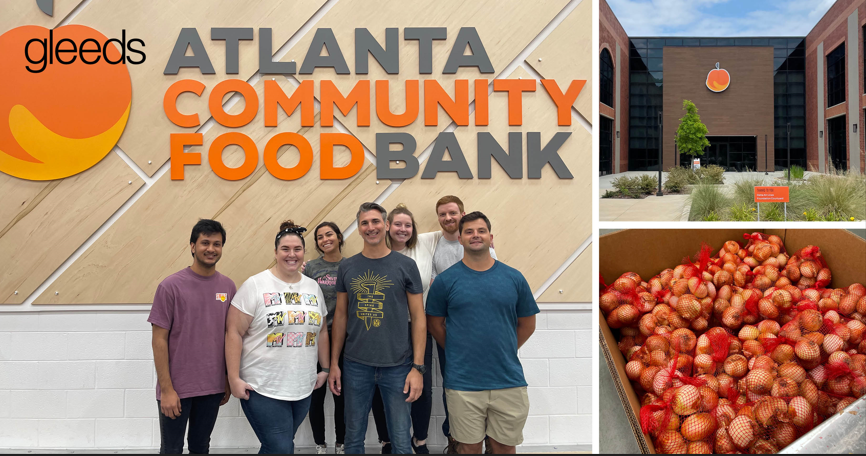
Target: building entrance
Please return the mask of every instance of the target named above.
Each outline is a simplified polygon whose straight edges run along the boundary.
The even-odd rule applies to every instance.
[[[754,171],[757,169],[757,140],[755,136],[706,136],[711,145],[706,149],[701,161],[703,166],[712,164],[723,167],[728,171],[735,171],[740,172],[749,170]]]
[[[847,146],[846,141],[847,121],[845,115],[827,120],[828,141],[830,162],[836,170],[847,170]]]
[[[600,116],[599,159],[599,175],[602,176],[613,173],[612,165],[613,145],[613,121],[607,117]]]

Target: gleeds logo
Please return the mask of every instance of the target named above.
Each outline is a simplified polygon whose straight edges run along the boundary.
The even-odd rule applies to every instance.
[[[707,88],[712,91],[717,93],[722,92],[728,88],[730,84],[730,75],[726,69],[720,69],[720,63],[717,62],[714,69],[709,72],[707,77],[706,84]]]
[[[82,172],[94,166],[108,154],[120,138],[128,119],[131,105],[131,82],[126,63],[137,64],[145,60],[143,51],[130,46],[137,41],[144,48],[142,40],[126,40],[125,33],[121,39],[109,39],[97,30],[83,25],[65,25],[55,29],[26,25],[9,30],[0,36],[0,59],[3,63],[4,84],[0,85],[0,172],[26,180],[45,181],[65,178]],[[41,2],[38,7],[48,14]]]

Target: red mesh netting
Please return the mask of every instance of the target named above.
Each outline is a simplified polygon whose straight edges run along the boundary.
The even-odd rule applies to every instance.
[[[637,274],[626,272],[609,286],[602,281],[601,307],[610,327],[617,330],[618,347],[627,360],[626,373],[641,400],[640,420],[643,432],[652,438],[659,453],[758,453],[777,452],[866,393],[866,325],[866,287],[857,283],[844,288],[831,288],[832,275],[819,248],[812,245],[789,254],[778,236],[747,232],[745,246],[731,239],[716,251],[704,243],[696,255],[644,282]]]

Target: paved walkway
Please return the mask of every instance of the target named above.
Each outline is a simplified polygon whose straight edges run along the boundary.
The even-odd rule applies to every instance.
[[[624,199],[602,198],[599,202],[599,221],[688,221],[688,195],[666,195],[661,197],[652,196],[642,199]]]
[[[666,195],[662,197],[650,196],[644,199],[625,199],[601,198],[599,202],[599,221],[687,221],[690,210],[690,202],[687,195]],[[786,181],[775,179],[788,176],[785,171],[778,171],[767,174],[760,172],[725,172],[724,177],[724,182],[722,190],[728,194],[733,193],[733,186],[737,181],[762,179],[764,185],[782,185]],[[643,175],[658,176],[658,171],[632,171],[623,173],[599,177],[599,196],[603,195],[605,191],[613,189],[612,181],[619,177],[626,176],[633,177]],[[815,173],[806,172],[804,178],[808,178]],[[667,178],[667,173],[663,171],[662,182]]]

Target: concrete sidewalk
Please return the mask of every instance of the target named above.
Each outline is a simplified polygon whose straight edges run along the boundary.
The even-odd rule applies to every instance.
[[[628,199],[600,198],[599,205],[599,221],[688,221],[690,206],[687,194],[670,194],[662,197],[650,196],[644,199]],[[783,179],[787,176],[786,171],[777,171],[767,174],[760,172],[725,172],[721,190],[728,195],[733,194],[735,183],[746,180],[763,180],[762,185],[784,185],[787,181]],[[633,171],[599,177],[599,196],[603,195],[608,190],[613,190],[613,180],[623,176],[634,177],[642,175],[658,176],[658,171]],[[804,176],[805,180],[815,173],[807,171]],[[662,172],[662,182],[666,179],[668,173]]]
[[[688,221],[688,215],[690,207],[688,203],[688,195],[676,195],[672,194],[660,197],[656,196],[649,196],[643,199],[625,199],[603,198],[599,200],[599,221]]]

